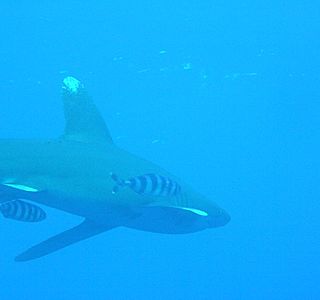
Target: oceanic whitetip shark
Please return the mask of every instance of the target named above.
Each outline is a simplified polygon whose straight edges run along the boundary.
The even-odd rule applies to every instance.
[[[39,140],[0,140],[0,210],[4,217],[25,222],[35,222],[43,220],[47,214],[37,204],[58,209],[85,218],[82,223],[68,230],[54,236],[32,247],[16,257],[16,261],[26,261],[38,258],[116,227],[123,226],[135,229],[159,233],[181,234],[194,232],[227,224],[230,219],[229,215],[209,199],[198,193],[182,181],[158,166],[118,148],[113,142],[103,118],[92,101],[82,83],[73,77],[66,77],[63,82],[62,94],[66,124],[64,134],[57,139]]]

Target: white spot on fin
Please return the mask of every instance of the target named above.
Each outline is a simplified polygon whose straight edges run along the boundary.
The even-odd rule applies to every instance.
[[[82,87],[81,82],[75,78],[70,76],[68,77],[67,77],[63,80],[63,84],[64,84],[63,88],[68,90],[69,92],[74,94],[78,92],[79,88]]]
[[[27,186],[19,184],[13,184],[5,183],[4,185],[20,190],[28,192],[38,192],[38,190],[34,188]]]
[[[189,211],[201,216],[208,216],[208,213],[204,211],[199,209],[189,208],[181,207],[181,209]]]

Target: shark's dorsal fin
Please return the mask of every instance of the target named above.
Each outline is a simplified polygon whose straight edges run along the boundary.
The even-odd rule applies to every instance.
[[[69,140],[88,143],[113,143],[108,129],[100,113],[88,94],[82,83],[74,77],[66,77],[63,81],[62,94],[65,118],[66,123],[63,138]]]

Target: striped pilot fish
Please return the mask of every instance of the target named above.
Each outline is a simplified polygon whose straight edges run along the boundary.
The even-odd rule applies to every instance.
[[[5,218],[7,218],[19,221],[28,222],[39,222],[45,219],[46,218],[46,214],[44,210],[37,206],[33,204],[20,200],[12,200],[0,204],[0,211]]]
[[[120,188],[124,188],[127,187],[131,189],[135,192],[141,195],[147,195],[167,197],[177,197],[181,195],[181,187],[178,183],[171,179],[160,175],[152,174],[147,174],[134,177],[127,180],[123,180],[119,178],[115,173],[111,173],[111,178],[116,182],[116,186],[113,188],[112,193],[114,194],[118,192]]]

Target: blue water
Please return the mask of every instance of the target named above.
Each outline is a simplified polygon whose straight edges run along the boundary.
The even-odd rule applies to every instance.
[[[169,236],[120,228],[80,243],[44,258],[26,263],[14,263],[13,257],[28,247],[79,222],[79,218],[48,208],[48,220],[39,224],[27,224],[1,219],[1,246],[0,269],[1,299],[98,299],[224,299],[228,300],[251,299],[320,299],[319,179],[320,59],[319,3],[315,1],[145,1],[59,1],[24,1],[1,3],[0,34],[0,87],[1,103],[0,136],[8,138],[55,137],[61,134],[64,124],[60,94],[61,80],[68,75],[76,76],[84,82],[101,110],[118,145],[159,164],[188,182],[228,211],[233,219],[227,226],[194,234]]]

